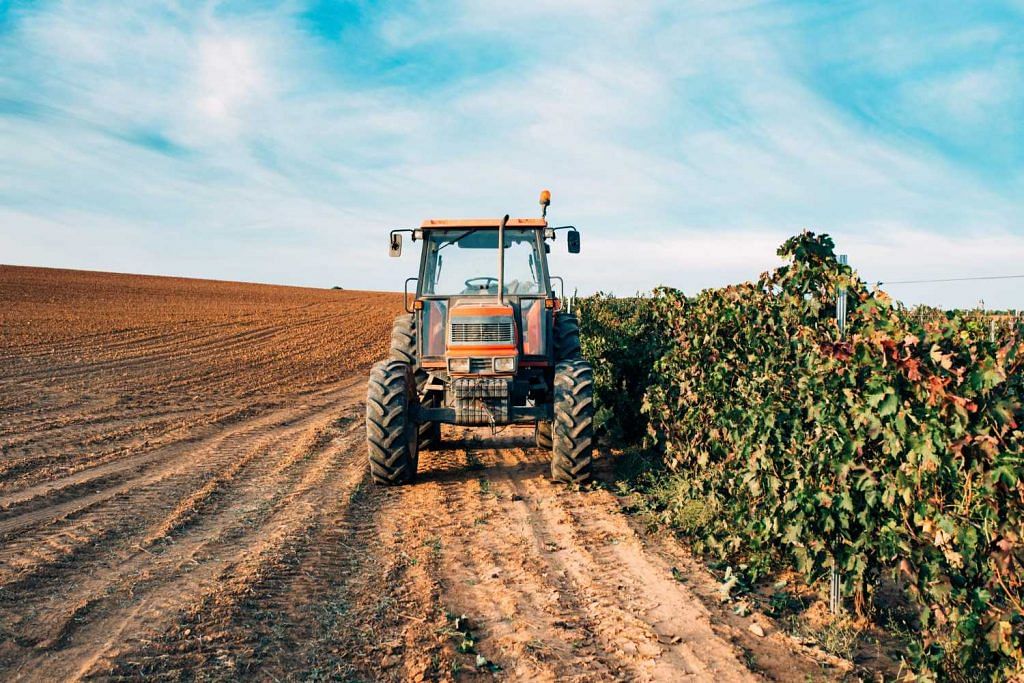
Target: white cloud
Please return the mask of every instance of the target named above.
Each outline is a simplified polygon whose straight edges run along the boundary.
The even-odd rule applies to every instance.
[[[973,69],[929,79],[906,87],[904,107],[924,106],[942,111],[956,125],[985,126],[990,124],[999,111],[1014,100],[1024,98],[1024,93],[1021,89],[1020,80],[1023,74],[1010,63],[1001,63],[984,68]]]
[[[197,65],[198,77],[197,108],[208,117],[220,121],[224,121],[238,115],[240,109],[253,101],[266,86],[263,69],[256,61],[253,46],[244,38],[224,36],[202,38],[198,46]]]

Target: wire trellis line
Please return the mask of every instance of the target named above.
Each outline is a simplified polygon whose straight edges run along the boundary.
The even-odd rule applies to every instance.
[[[1024,278],[1024,274],[1019,275],[991,276],[960,277],[956,278],[927,279],[896,281],[885,281],[880,280],[874,283],[878,285],[889,284],[909,284],[932,283],[970,281],[987,280],[995,280],[1018,279]]]

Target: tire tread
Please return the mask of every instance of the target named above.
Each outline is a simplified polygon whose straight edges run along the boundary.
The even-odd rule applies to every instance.
[[[411,408],[415,398],[410,390],[411,368],[406,362],[390,359],[378,363],[371,369],[367,391],[366,412],[367,444],[370,470],[374,482],[381,485],[396,485],[408,483],[415,479],[418,455],[418,451],[412,437],[413,432],[410,423],[412,419]]]
[[[564,483],[583,484],[591,477],[593,458],[593,418],[594,412],[593,389],[593,374],[590,364],[581,358],[558,363],[555,370],[554,393],[554,421],[552,425],[552,451],[551,470],[553,479]]]

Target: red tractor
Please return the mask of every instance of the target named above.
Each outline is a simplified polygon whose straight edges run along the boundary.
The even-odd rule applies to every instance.
[[[583,484],[591,475],[593,431],[593,379],[590,364],[582,357],[577,319],[566,308],[562,279],[549,274],[547,254],[558,232],[565,230],[569,253],[580,253],[580,234],[573,226],[549,227],[546,216],[551,194],[541,193],[542,218],[426,219],[418,229],[393,230],[390,235],[390,256],[401,256],[403,232],[422,244],[418,277],[406,280],[406,314],[398,317],[393,327],[390,357],[371,369],[367,400],[367,438],[371,475],[378,485],[397,485],[415,481],[419,451],[439,448],[442,423],[472,427],[534,424],[536,445],[551,452],[551,477],[560,482]],[[415,298],[408,297],[408,283],[416,282]],[[563,291],[557,294],[551,282],[558,281]]]

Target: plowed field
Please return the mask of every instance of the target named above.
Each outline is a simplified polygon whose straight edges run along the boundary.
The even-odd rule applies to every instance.
[[[532,431],[444,429],[445,450],[422,454],[418,484],[384,491],[368,483],[363,421],[366,369],[385,354],[392,319],[401,311],[401,295],[311,289],[0,266],[0,675],[3,679],[134,678],[433,680],[488,678],[520,680],[778,680],[836,677],[827,658],[800,647],[760,614],[741,617],[716,604],[716,584],[673,540],[650,537],[622,513],[620,501],[606,489],[572,491],[548,481],[546,455],[533,447]],[[768,634],[751,634],[754,621]]]

